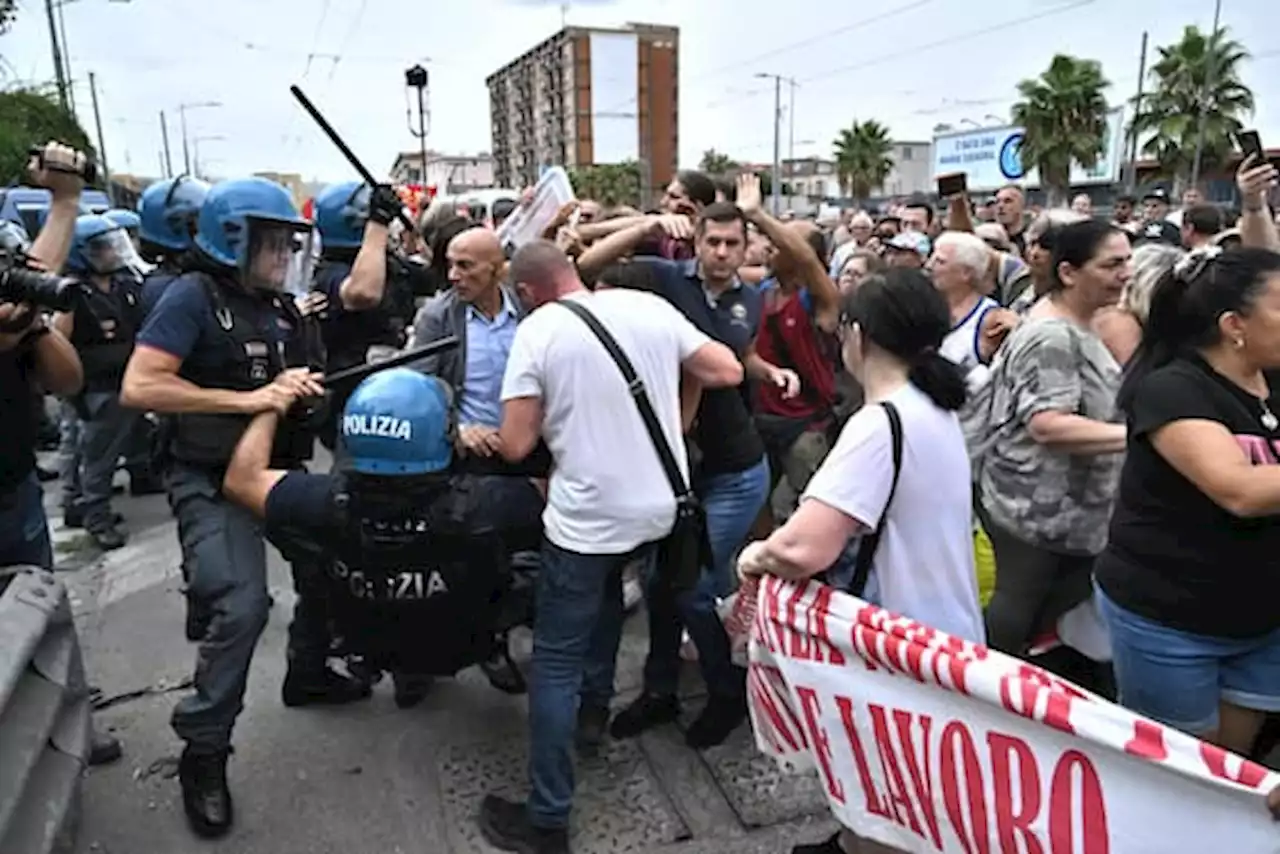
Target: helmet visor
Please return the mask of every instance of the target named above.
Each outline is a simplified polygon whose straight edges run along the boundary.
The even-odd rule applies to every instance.
[[[247,285],[254,289],[282,292],[295,291],[299,283],[293,280],[302,274],[304,269],[305,227],[298,224],[262,219],[249,219],[248,224],[248,239],[243,274]]]
[[[86,241],[84,254],[88,267],[93,274],[107,275],[128,269],[138,261],[136,250],[125,229],[119,228],[102,233]]]

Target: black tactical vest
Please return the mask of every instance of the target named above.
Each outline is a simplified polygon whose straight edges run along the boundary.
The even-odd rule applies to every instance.
[[[413,287],[401,260],[388,252],[384,293],[381,303],[376,307],[361,311],[331,310],[324,328],[324,343],[329,356],[329,370],[340,370],[365,363],[368,350],[373,346],[400,348],[404,346],[415,312]],[[338,259],[322,259],[314,277],[315,289],[336,295],[339,284],[351,274],[351,264]]]
[[[399,493],[383,497],[364,495],[337,477],[333,497],[334,514],[341,522],[328,567],[336,592],[331,600],[338,631],[352,647],[378,666],[418,674],[450,675],[489,657],[509,571],[505,549],[493,531],[467,531],[468,504],[481,498],[455,479],[433,495]]]
[[[124,372],[144,317],[140,286],[129,276],[113,276],[110,291],[105,292],[86,279],[79,282],[80,296],[74,310],[74,325],[71,341],[80,358],[84,373],[84,392],[119,392]]]
[[[218,334],[213,344],[219,351],[219,359],[184,364],[179,374],[201,388],[250,392],[269,384],[282,370],[292,367],[317,367],[308,350],[301,317],[289,294],[252,292],[204,274],[196,274],[205,290]],[[194,466],[221,469],[229,463],[237,443],[253,417],[241,414],[175,414],[170,452],[174,460]],[[312,456],[313,435],[292,419],[280,421],[272,454],[272,468],[294,468]]]

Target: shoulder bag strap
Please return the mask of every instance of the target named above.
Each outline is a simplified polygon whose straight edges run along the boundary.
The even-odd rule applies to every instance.
[[[675,496],[679,500],[687,499],[691,491],[678,465],[647,394],[643,381],[639,378],[629,358],[594,314],[579,302],[571,300],[559,300],[558,304],[569,310],[584,322],[608,352],[625,380]]]
[[[866,532],[861,539],[853,573],[847,592],[860,597],[863,593],[868,582],[875,554],[882,534],[887,523],[888,514],[893,501],[901,474],[903,453],[903,431],[899,413],[892,403],[882,401],[881,405],[888,419],[891,437],[893,464],[893,475],[890,490],[879,522],[874,529]]]

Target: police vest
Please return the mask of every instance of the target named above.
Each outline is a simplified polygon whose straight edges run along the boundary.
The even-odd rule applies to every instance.
[[[121,381],[143,319],[140,286],[129,276],[112,276],[110,291],[104,291],[90,281],[82,280],[78,285],[80,295],[74,310],[74,325],[71,341],[81,359],[84,375],[84,391],[89,392],[115,392],[120,389]]]
[[[195,274],[204,289],[218,335],[214,343],[220,358],[208,362],[184,364],[179,374],[201,388],[249,392],[265,386],[287,367],[317,367],[306,350],[301,317],[289,295],[252,292],[204,274]],[[189,465],[219,469],[228,465],[239,439],[253,417],[244,415],[199,413],[173,415],[173,437],[169,450],[174,459]],[[293,468],[312,456],[313,435],[288,417],[278,425],[271,465],[276,468]]]
[[[357,650],[382,666],[419,674],[449,675],[489,657],[508,572],[504,547],[492,531],[466,530],[467,502],[481,499],[453,479],[431,494],[398,492],[384,496],[362,494],[339,476],[331,499],[341,538],[333,546],[328,571],[337,593],[331,601],[339,633]]]

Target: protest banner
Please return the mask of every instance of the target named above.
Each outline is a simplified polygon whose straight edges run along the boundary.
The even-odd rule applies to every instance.
[[[1217,851],[1254,854],[1280,853],[1280,828],[1266,807],[1266,795],[1280,783],[1280,775],[1209,744],[1139,716],[1026,663],[893,614],[814,581],[794,583],[767,576],[759,582],[751,634],[748,685],[753,725],[759,749],[795,771],[816,770],[836,819],[860,836],[905,852],[976,854],[1161,854]]]

